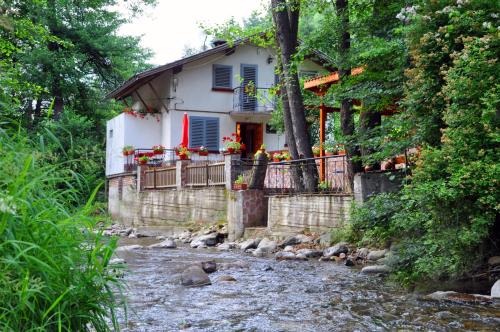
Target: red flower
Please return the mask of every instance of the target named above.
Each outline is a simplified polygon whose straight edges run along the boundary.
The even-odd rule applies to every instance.
[[[246,150],[246,145],[243,143],[241,143],[240,148],[242,150]]]

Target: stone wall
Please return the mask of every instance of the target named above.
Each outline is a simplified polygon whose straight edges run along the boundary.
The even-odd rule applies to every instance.
[[[159,190],[137,191],[135,175],[109,178],[109,186],[108,209],[113,221],[131,227],[135,227],[144,232],[146,229],[150,232],[164,233],[177,228],[187,227],[192,223],[213,223],[226,220],[227,205],[226,192],[224,188],[189,189],[185,188],[180,190]]]
[[[354,176],[354,195],[356,202],[361,203],[366,201],[371,196],[380,193],[396,192],[401,189],[404,178],[404,171],[395,171],[391,172],[381,172],[359,173]]]
[[[323,232],[333,228],[342,227],[348,220],[350,208],[353,200],[352,196],[346,195],[297,195],[293,196],[279,196],[269,197],[268,206],[268,229],[271,234],[278,236],[285,236],[289,234],[295,234],[306,229],[315,232]]]
[[[232,241],[242,237],[246,228],[251,227],[263,227],[267,226],[267,199],[264,195],[264,192],[260,190],[243,190],[241,191],[233,191],[229,193],[227,202],[228,206],[228,211],[227,218],[228,224],[229,240]]]

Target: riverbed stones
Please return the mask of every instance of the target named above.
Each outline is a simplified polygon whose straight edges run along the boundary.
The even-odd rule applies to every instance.
[[[215,272],[217,269],[217,265],[215,261],[203,261],[205,262],[201,262],[201,266],[204,272],[208,273],[209,274]]]
[[[218,245],[216,249],[220,251],[228,251],[236,248],[236,243],[232,242],[226,242],[219,245]]]
[[[190,266],[182,272],[181,277],[181,284],[184,286],[192,287],[210,285],[211,283],[210,279],[207,273],[199,266]]]
[[[278,260],[295,260],[296,256],[293,252],[285,251],[281,251],[277,253],[276,252],[275,259]]]
[[[491,266],[495,266],[500,265],[500,256],[493,256],[488,259],[488,264]]]
[[[172,239],[168,238],[164,240],[164,241],[150,245],[149,248],[155,248],[170,249],[174,249],[177,247],[175,241]]]
[[[219,270],[238,269],[240,270],[245,269],[249,269],[250,266],[249,263],[239,260],[237,261],[231,262],[227,262],[218,264],[218,268]]]
[[[257,257],[263,257],[273,252],[277,247],[277,243],[267,238],[263,238],[265,239],[262,239],[257,247],[257,248],[252,254]]]
[[[329,258],[333,256],[338,256],[342,253],[343,253],[347,254],[349,251],[347,244],[348,243],[341,242],[331,247],[327,248],[323,251],[323,256],[327,258]]]
[[[126,264],[126,263],[125,259],[119,258],[114,258],[110,259],[110,260],[108,264],[111,265],[119,265]]]
[[[491,297],[494,298],[500,299],[500,280],[497,280],[492,287],[491,292]]]
[[[424,298],[428,300],[441,301],[457,302],[464,303],[486,303],[491,302],[491,297],[486,295],[461,293],[453,291],[436,291],[436,292],[426,295]]]
[[[206,234],[194,237],[191,242],[190,246],[193,248],[198,248],[206,246],[215,246],[217,243],[217,238],[218,234],[214,232],[212,233]]]
[[[369,249],[367,248],[362,248],[358,249],[356,253],[357,253],[357,256],[363,259],[366,259],[369,253]]]
[[[317,258],[322,256],[323,255],[323,251],[314,249],[299,249],[297,252],[298,255],[302,255],[306,257],[307,258]]]
[[[240,244],[240,249],[244,252],[248,249],[256,249],[260,242],[260,239],[256,238],[258,239],[250,239],[246,240]]]
[[[286,246],[283,250],[283,251],[288,252],[292,252],[294,251],[294,247],[291,245]]]
[[[123,246],[116,248],[115,252],[132,251],[134,250],[143,249],[144,247],[140,245],[136,244],[135,245],[131,245]]]
[[[362,268],[361,272],[365,274],[386,274],[390,272],[390,268],[388,266],[384,265],[373,265],[369,266],[366,266]]]
[[[370,251],[368,255],[367,254],[367,259],[372,261],[376,261],[382,258],[384,258],[387,252],[387,250],[385,249],[381,250],[376,250]]]

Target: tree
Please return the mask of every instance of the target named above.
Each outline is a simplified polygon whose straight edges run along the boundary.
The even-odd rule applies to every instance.
[[[290,114],[291,121],[285,121],[285,132],[290,131],[294,132],[292,138],[291,134],[287,134],[287,139],[293,139],[297,150],[301,157],[309,158],[313,158],[307,127],[301,90],[296,68],[293,61],[293,57],[297,53],[298,37],[298,31],[300,8],[300,1],[296,0],[287,1],[285,0],[271,0],[273,18],[275,23],[276,31],[276,37],[278,44],[283,75],[283,85],[286,92]],[[316,165],[311,165],[308,161],[303,172],[304,186],[307,191],[315,191],[318,180],[318,173]],[[288,116],[285,112],[289,110],[285,106],[283,109],[285,120]]]

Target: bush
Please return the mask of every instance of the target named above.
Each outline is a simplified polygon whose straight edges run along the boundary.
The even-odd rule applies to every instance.
[[[97,220],[90,215],[93,208],[91,201],[76,210],[72,204],[80,199],[80,194],[72,185],[71,172],[54,165],[40,165],[42,153],[20,134],[13,136],[0,129],[0,234],[0,331],[44,331],[59,330],[88,331],[92,330],[105,331],[118,328],[115,316],[115,307],[121,304],[121,284],[108,265],[116,244],[115,239],[105,243],[100,232],[94,233]]]

